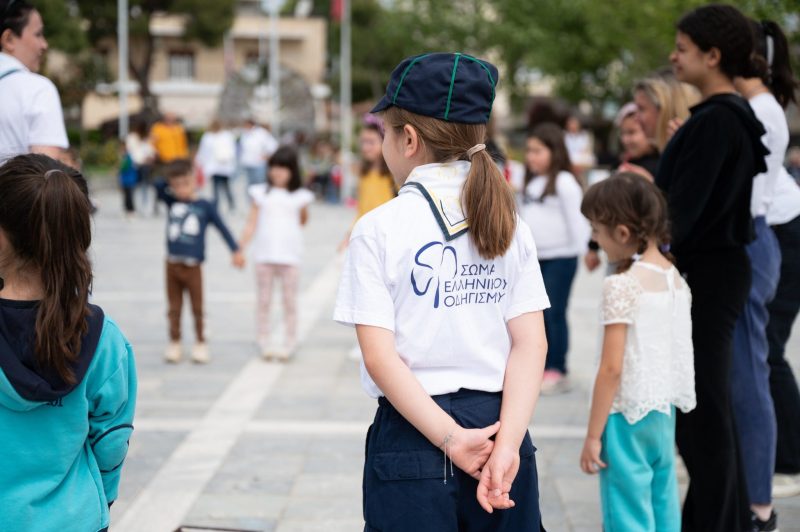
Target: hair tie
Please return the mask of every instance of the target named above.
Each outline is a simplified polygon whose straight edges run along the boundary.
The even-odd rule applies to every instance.
[[[772,34],[772,30],[770,24],[768,20],[762,20],[760,26],[765,39],[766,55],[766,62],[771,69],[774,58],[774,40]]]
[[[50,169],[44,173],[44,179],[46,180],[52,175],[55,173],[60,172],[62,172],[62,170],[58,169]]]
[[[766,35],[766,50],[767,56],[766,58],[768,66],[771,68],[773,63],[774,55],[774,41],[772,35]]]
[[[479,143],[472,147],[473,148],[468,149],[466,153],[468,158],[471,160],[474,154],[478,152],[486,149],[486,145],[482,143]]]

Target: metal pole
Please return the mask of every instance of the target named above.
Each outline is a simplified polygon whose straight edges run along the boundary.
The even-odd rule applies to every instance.
[[[342,198],[346,198],[353,194],[354,180],[352,173],[352,155],[351,151],[353,137],[351,73],[351,0],[343,0],[342,12],[340,72],[340,119],[342,144],[341,148],[342,158]]]
[[[128,48],[129,44],[128,29],[128,0],[118,0],[118,80],[119,102],[119,138],[123,140],[127,137],[129,129],[128,102],[127,94],[129,53]]]
[[[279,2],[273,0],[270,4],[270,50],[269,79],[271,98],[272,133],[276,138],[280,137],[281,122],[280,111],[281,102],[280,85],[279,43],[278,24]]]

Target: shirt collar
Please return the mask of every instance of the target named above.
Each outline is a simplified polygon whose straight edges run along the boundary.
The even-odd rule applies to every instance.
[[[461,192],[469,172],[471,162],[465,161],[454,161],[445,163],[435,163],[419,166],[413,169],[399,193],[417,193],[426,199],[445,239],[450,241],[467,232],[469,224],[461,204]]]

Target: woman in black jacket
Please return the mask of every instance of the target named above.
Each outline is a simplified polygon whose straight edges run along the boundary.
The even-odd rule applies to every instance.
[[[693,294],[692,311],[696,377],[697,409],[687,414],[678,413],[676,439],[691,479],[683,513],[683,530],[731,532],[752,529],[748,499],[733,421],[730,388],[733,329],[747,298],[751,281],[750,264],[745,247],[754,237],[750,206],[753,177],[766,169],[764,158],[767,152],[760,140],[765,131],[745,99],[737,95],[733,83],[733,77],[750,76],[753,39],[747,19],[734,7],[722,5],[707,5],[689,12],[678,22],[675,48],[670,58],[677,79],[695,86],[702,94],[702,101],[691,109],[691,116],[668,143],[662,156],[655,182],[667,195],[672,225],[672,250]]]

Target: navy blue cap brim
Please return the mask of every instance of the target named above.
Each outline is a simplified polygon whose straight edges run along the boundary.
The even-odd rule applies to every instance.
[[[374,114],[383,111],[393,105],[388,95],[384,95],[381,99],[372,109],[370,113]]]

